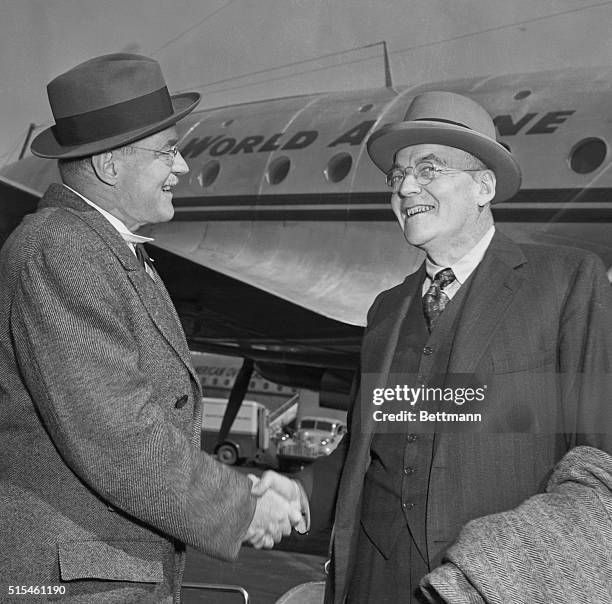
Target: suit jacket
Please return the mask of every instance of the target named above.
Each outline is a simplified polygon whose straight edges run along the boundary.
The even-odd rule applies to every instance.
[[[424,510],[415,509],[408,526],[418,548],[426,555],[431,569],[439,563],[444,552],[468,520],[510,508],[543,489],[550,471],[569,448],[582,443],[612,452],[612,415],[608,401],[612,363],[612,295],[601,261],[591,254],[571,248],[516,244],[497,231],[482,261],[471,278],[459,321],[440,365],[447,373],[471,374],[489,387],[482,423],[470,433],[436,433]],[[370,444],[375,429],[370,392],[363,392],[363,403],[359,394],[351,411],[350,430],[335,453],[311,466],[302,479],[311,496],[311,515],[313,526],[324,523],[335,507],[334,535],[326,602],[341,603],[345,598],[355,548],[364,478],[370,459]],[[384,385],[396,351],[401,325],[413,295],[419,295],[423,266],[401,284],[379,295],[371,307],[362,347],[362,374],[376,374]],[[327,490],[336,481],[338,491]]]
[[[201,392],[180,322],[161,279],[152,280],[112,225],[98,212],[63,186],[52,185],[41,201],[38,211],[25,219],[7,241],[0,255],[0,500],[2,508],[0,567],[1,593],[7,594],[7,585],[65,585],[67,602],[178,602],[186,543],[220,559],[235,559],[255,508],[247,477],[225,467],[200,450]]]

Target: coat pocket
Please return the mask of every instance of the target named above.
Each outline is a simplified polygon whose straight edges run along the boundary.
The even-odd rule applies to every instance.
[[[93,579],[150,583],[159,583],[163,581],[163,566],[162,562],[165,546],[161,542],[149,541],[111,541],[107,542],[92,540],[61,540],[58,544],[59,553],[60,573],[62,580],[68,581],[72,580]]]
[[[495,351],[491,355],[491,360],[494,374],[513,373],[524,371],[542,370],[555,365],[557,350],[554,346],[550,348],[533,351],[525,351],[513,354],[505,354]]]

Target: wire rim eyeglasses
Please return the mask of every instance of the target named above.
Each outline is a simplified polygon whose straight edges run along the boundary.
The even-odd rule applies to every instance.
[[[421,162],[413,166],[409,166],[402,168],[396,166],[389,171],[386,176],[386,185],[394,192],[399,191],[405,179],[408,175],[412,174],[417,184],[421,186],[425,186],[431,183],[439,174],[449,174],[465,172],[475,172],[482,171],[479,169],[449,168],[440,168],[429,162]]]
[[[133,145],[128,145],[132,148],[140,150],[148,151],[160,155],[165,157],[163,158],[170,159],[173,163],[179,152],[178,145],[175,145],[166,150],[154,149]]]

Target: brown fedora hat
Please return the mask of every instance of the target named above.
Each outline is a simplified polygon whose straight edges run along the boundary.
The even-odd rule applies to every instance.
[[[519,190],[521,182],[521,173],[519,165],[512,154],[496,140],[495,126],[491,117],[483,107],[470,98],[456,93],[440,91],[429,91],[416,96],[410,105],[403,121],[386,125],[373,132],[367,143],[368,153],[378,168],[387,173],[393,165],[395,154],[404,147],[420,144],[439,144],[464,150],[475,156],[488,166],[496,175],[496,193],[492,202],[499,202],[510,198]]]
[[[31,149],[35,155],[46,158],[65,159],[92,155],[134,142],[171,126],[195,108],[200,99],[200,94],[195,92],[185,93],[170,96],[158,62],[151,58],[134,54],[117,53],[97,57],[80,64],[51,81],[47,87],[48,97],[56,124],[40,133],[32,142]]]

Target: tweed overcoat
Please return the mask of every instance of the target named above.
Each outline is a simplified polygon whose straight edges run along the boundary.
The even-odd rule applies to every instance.
[[[186,543],[221,559],[235,559],[255,509],[248,478],[222,465],[200,450],[201,393],[179,318],[159,277],[155,281],[146,273],[119,234],[102,215],[62,185],[51,185],[35,213],[27,217],[5,243],[0,256],[0,585],[0,601],[6,596],[9,585],[64,586],[63,602],[178,602]]]
[[[406,538],[410,534],[432,569],[440,563],[443,553],[470,519],[510,509],[543,489],[554,466],[572,446],[584,444],[612,453],[612,292],[599,257],[573,248],[517,244],[497,231],[481,263],[472,276],[456,327],[441,365],[449,374],[468,374],[494,387],[487,399],[482,422],[473,433],[444,432],[436,434],[425,493],[414,494],[417,504],[408,516]],[[350,429],[335,453],[317,462],[301,476],[311,499],[311,516],[314,527],[335,516],[330,571],[325,602],[339,604],[345,600],[360,521],[365,522],[361,508],[364,480],[370,461],[370,445],[375,428],[370,406],[358,395],[351,411]],[[380,294],[371,307],[362,348],[362,374],[381,376],[383,384],[397,349],[401,325],[414,295],[420,295],[423,266],[401,284]],[[337,492],[329,484],[340,484]]]

